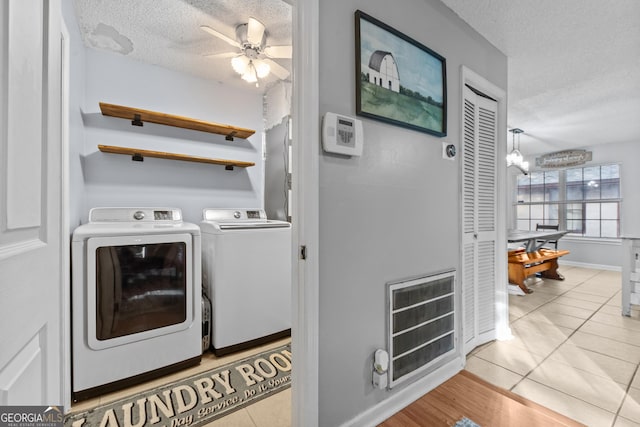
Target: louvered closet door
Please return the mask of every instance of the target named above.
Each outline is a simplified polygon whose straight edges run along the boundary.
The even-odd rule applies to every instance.
[[[496,193],[497,113],[497,102],[476,94],[465,86],[463,121],[462,174],[462,232],[462,281],[463,303],[463,328],[464,350],[466,354],[478,345],[495,338],[496,228],[496,211],[497,197]]]

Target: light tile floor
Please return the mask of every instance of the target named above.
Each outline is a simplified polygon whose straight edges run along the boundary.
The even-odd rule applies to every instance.
[[[158,387],[171,382],[207,371],[221,366],[291,342],[289,337],[257,347],[218,358],[208,351],[203,355],[201,363],[197,366],[135,386],[77,403],[72,405],[70,412],[73,413],[90,409],[96,406],[106,404],[124,397],[129,396]],[[255,403],[205,425],[207,427],[287,427],[291,425],[291,390],[290,388],[274,394]]]
[[[562,281],[532,278],[534,283],[529,286],[535,293],[524,296],[510,295],[510,320],[513,339],[489,343],[473,350],[467,358],[467,369],[488,381],[568,416],[591,427],[615,427],[640,426],[640,307],[632,306],[632,317],[621,316],[621,273],[568,266],[561,266],[560,270],[566,279]]]

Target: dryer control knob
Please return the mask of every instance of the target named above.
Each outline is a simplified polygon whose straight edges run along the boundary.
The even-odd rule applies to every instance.
[[[241,212],[239,211],[235,211],[233,215],[235,217],[233,218],[240,219],[241,217]]]
[[[140,220],[144,219],[145,215],[143,211],[136,211],[133,215],[134,219],[139,220]]]

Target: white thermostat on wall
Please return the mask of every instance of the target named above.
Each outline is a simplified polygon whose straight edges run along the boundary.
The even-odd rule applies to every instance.
[[[361,120],[350,117],[328,112],[324,115],[322,127],[322,137],[323,149],[327,152],[335,153],[352,156],[361,156],[363,145],[363,129]]]

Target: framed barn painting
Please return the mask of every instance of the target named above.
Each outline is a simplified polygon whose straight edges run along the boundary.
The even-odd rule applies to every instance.
[[[442,137],[446,135],[447,98],[446,85],[446,59],[425,46],[357,9],[355,13],[356,45],[356,114]]]

